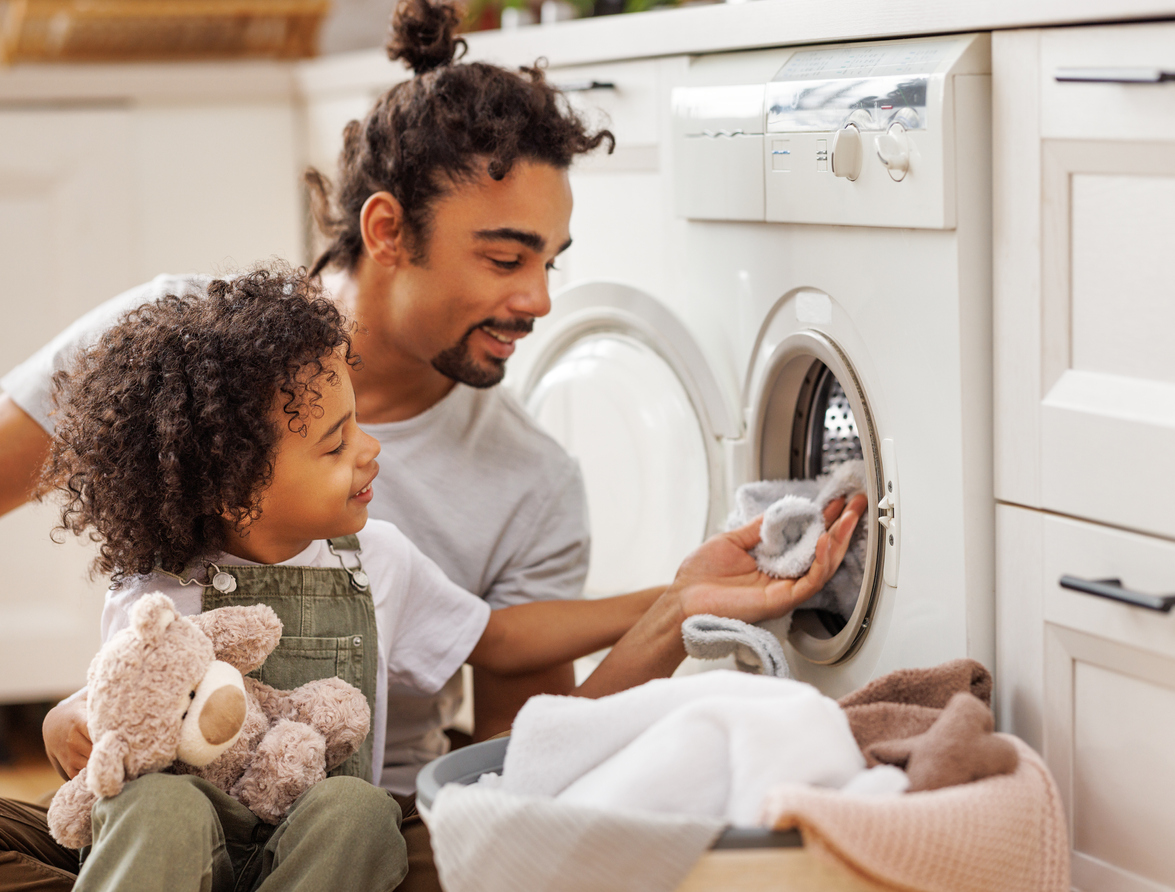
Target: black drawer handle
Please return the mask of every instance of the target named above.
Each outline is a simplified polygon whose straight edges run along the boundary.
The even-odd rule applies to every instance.
[[[1168,614],[1175,605],[1175,595],[1158,596],[1134,592],[1123,588],[1120,579],[1086,580],[1063,574],[1058,583],[1065,588]]]
[[[587,92],[597,90],[616,90],[615,83],[593,80],[575,81],[558,84],[552,84],[563,93],[575,92]]]
[[[1136,84],[1157,83],[1175,80],[1175,72],[1154,68],[1070,68],[1057,70],[1054,77],[1057,82]]]

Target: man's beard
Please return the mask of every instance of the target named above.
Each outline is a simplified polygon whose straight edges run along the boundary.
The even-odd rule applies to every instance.
[[[533,328],[533,320],[524,319],[496,320],[489,318],[471,326],[457,344],[440,352],[432,360],[432,366],[443,375],[458,382],[480,389],[490,388],[500,383],[506,372],[506,360],[491,356],[486,357],[486,365],[479,364],[471,356],[468,343],[469,339],[476,330],[484,326],[493,330],[529,333]]]

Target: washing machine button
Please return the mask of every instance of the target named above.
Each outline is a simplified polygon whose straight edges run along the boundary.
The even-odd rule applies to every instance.
[[[861,133],[856,124],[849,124],[834,134],[831,151],[831,168],[835,176],[842,177],[855,182],[861,171],[862,156]]]
[[[893,122],[885,133],[878,137],[876,141],[877,153],[879,158],[888,170],[889,176],[896,182],[901,182],[909,171],[910,163],[910,141],[904,125],[899,122]]]

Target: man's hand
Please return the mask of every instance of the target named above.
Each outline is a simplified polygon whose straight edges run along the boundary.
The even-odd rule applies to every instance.
[[[794,580],[773,578],[759,570],[755,560],[748,552],[758,543],[761,517],[741,528],[709,539],[684,560],[671,588],[678,591],[683,617],[699,614],[712,614],[753,623],[778,616],[798,606],[821,590],[839,567],[847,551],[853,531],[869,503],[862,493],[855,497],[845,507],[843,500],[837,499],[825,509],[826,531],[817,542],[814,561],[805,576]]]
[[[49,711],[43,723],[43,738],[47,754],[54,769],[67,780],[72,778],[87,764],[92,748],[87,721],[86,696],[84,689],[59,703]]]

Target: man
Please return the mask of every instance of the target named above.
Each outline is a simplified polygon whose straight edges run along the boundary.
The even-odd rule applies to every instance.
[[[394,522],[457,583],[498,607],[525,600],[577,597],[587,570],[588,546],[584,490],[576,465],[497,384],[518,339],[550,308],[547,273],[570,242],[571,194],[566,171],[575,157],[612,139],[606,131],[591,134],[535,69],[516,74],[483,63],[454,64],[461,42],[454,37],[455,11],[420,0],[401,0],[388,55],[411,64],[417,75],[382,96],[363,121],[347,125],[334,194],[320,175],[309,175],[321,227],[330,240],[315,268],[329,293],[360,326],[353,343],[364,364],[352,374],[359,422],[381,444],[383,460],[369,515]],[[0,405],[0,510],[7,511],[27,500],[48,445],[51,373],[126,309],[191,285],[185,278],[161,277],[97,309],[4,379]],[[448,747],[443,731],[459,699],[456,678],[439,698],[391,698],[382,784],[403,800],[407,816],[417,770]],[[475,733],[481,739],[507,729],[521,703],[536,692],[570,693],[575,685],[570,664],[549,672],[508,678],[474,674]],[[63,774],[74,775],[90,755],[82,696],[56,706],[45,723],[46,748]],[[859,507],[822,551],[824,557],[794,592],[812,594],[832,574],[847,544]],[[656,659],[623,672],[628,684],[671,672],[682,655],[679,644]],[[407,883],[414,888],[432,887],[426,845],[417,845]],[[578,693],[597,696],[615,689],[615,680],[593,676]],[[417,827],[403,827],[412,856]],[[0,837],[0,880],[5,845]]]

